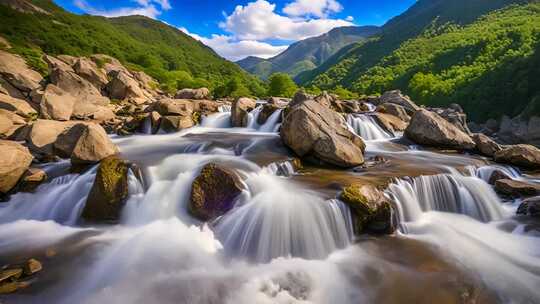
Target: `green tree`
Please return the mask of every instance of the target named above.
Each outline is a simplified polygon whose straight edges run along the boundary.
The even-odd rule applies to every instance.
[[[295,94],[298,89],[297,85],[294,82],[289,75],[282,73],[276,73],[271,75],[269,79],[269,85],[268,94],[269,96],[284,97],[291,97]]]

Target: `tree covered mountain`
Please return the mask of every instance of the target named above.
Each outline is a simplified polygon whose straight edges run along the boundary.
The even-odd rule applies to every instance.
[[[352,43],[364,40],[381,32],[378,26],[367,26],[359,27],[351,26],[336,28],[323,35],[302,40],[293,44],[282,53],[270,59],[264,59],[251,56],[237,62],[245,70],[266,80],[271,74],[280,72],[289,74],[294,77],[302,72],[316,68],[342,48]]]
[[[98,53],[106,54],[117,58],[131,68],[143,70],[171,89],[175,89],[178,83],[195,87],[207,86],[213,89],[226,90],[227,85],[236,87],[244,93],[259,94],[264,91],[260,81],[244,71],[235,64],[224,59],[216,54],[213,50],[179,30],[163,23],[143,16],[132,16],[113,18],[72,14],[55,5],[52,0],[0,0],[0,36],[6,38],[13,47],[13,51],[22,55],[37,69],[46,72],[46,64],[40,60],[43,53],[54,55],[64,54],[76,56],[87,56]],[[36,11],[32,6],[41,9]]]
[[[422,104],[443,106],[455,102],[460,103],[475,121],[503,115],[516,115],[525,110],[540,112],[540,62],[538,53],[540,40],[540,4],[536,1],[496,0],[460,0],[454,1],[432,0],[420,0],[402,15],[395,18],[382,27],[382,33],[378,36],[342,49],[318,68],[301,74],[295,79],[302,84],[328,90],[340,86],[361,94],[377,94],[389,89],[399,88]]]

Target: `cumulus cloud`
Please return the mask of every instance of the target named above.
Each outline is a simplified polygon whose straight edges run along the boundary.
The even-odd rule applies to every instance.
[[[284,13],[290,16],[313,16],[321,18],[325,18],[330,14],[339,12],[343,10],[343,6],[339,2],[335,0],[295,0],[295,1],[286,5],[283,10]]]
[[[276,5],[264,0],[259,0],[249,3],[245,6],[240,5],[236,7],[234,11],[231,15],[227,16],[225,21],[220,23],[220,27],[229,32],[241,40],[265,40],[270,39],[293,40],[299,40],[325,33],[336,27],[349,26],[353,24],[349,21],[338,19],[328,19],[324,18],[320,19],[294,18],[287,16],[280,15],[275,12]]]
[[[155,19],[162,13],[162,10],[168,10],[172,8],[168,0],[134,0],[139,6],[127,7],[121,7],[108,10],[96,8],[94,7],[84,0],[75,0],[74,5],[83,11],[88,14],[109,17],[114,17],[134,15],[141,15],[149,17]]]
[[[232,61],[237,61],[249,56],[255,56],[263,58],[270,58],[284,51],[289,46],[274,46],[268,43],[252,40],[245,40],[235,41],[233,37],[225,35],[214,35],[210,38],[203,37],[199,35],[190,32],[185,28],[180,28],[182,31],[210,47],[221,56]]]

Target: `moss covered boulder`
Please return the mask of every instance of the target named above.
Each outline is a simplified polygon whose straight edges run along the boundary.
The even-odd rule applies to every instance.
[[[340,200],[347,204],[350,208],[353,220],[353,226],[355,234],[358,235],[362,233],[389,234],[393,233],[395,230],[392,214],[392,205],[385,197],[382,192],[374,186],[368,185],[353,184],[343,189]]]
[[[214,163],[211,163],[204,166],[199,175],[194,181],[192,185],[191,195],[188,209],[191,214],[198,219],[204,221],[208,221],[216,218],[224,214],[233,208],[235,200],[242,191],[243,185],[239,177],[234,171]]]
[[[99,166],[94,183],[87,199],[85,207],[82,214],[83,218],[90,221],[103,222],[114,222],[118,221],[123,207],[128,196],[128,175],[129,165],[121,159],[115,156],[111,156],[102,160]]]

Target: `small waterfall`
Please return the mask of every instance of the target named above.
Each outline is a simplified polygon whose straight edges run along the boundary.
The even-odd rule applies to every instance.
[[[377,107],[374,104],[367,102],[365,103],[368,108],[369,112],[373,112],[375,111]]]
[[[295,169],[293,163],[290,161],[286,161],[282,162],[275,162],[270,164],[264,168],[265,171],[271,174],[278,176],[289,177],[295,174]]]
[[[480,178],[464,176],[457,174],[440,174],[442,175],[425,176],[421,176],[407,180],[399,180],[395,183],[390,185],[387,192],[394,200],[397,204],[399,214],[401,222],[418,221],[424,212],[435,211],[455,213],[467,215],[480,221],[487,222],[501,219],[505,213],[502,207],[502,203],[490,186]]]
[[[499,171],[510,177],[514,179],[521,179],[521,174],[518,170],[514,168],[509,166],[497,165],[487,165],[489,166],[477,167],[471,166],[467,167],[468,171],[471,176],[475,176],[485,181],[485,182],[489,182],[491,177],[494,172]]]
[[[247,126],[248,129],[259,129],[260,127],[259,123],[258,125],[258,120],[259,116],[263,109],[263,105],[258,105],[255,109],[248,113],[248,117]]]
[[[388,139],[393,137],[393,135],[384,130],[375,120],[372,116],[363,114],[351,114],[347,116],[347,122],[349,126],[355,133],[361,137],[366,140],[373,140]]]
[[[221,105],[218,107],[218,111],[221,113],[225,113],[228,112],[230,113],[232,109],[232,106],[230,105]]]
[[[201,122],[200,126],[202,127],[209,128],[230,128],[232,127],[231,122],[231,114],[232,113],[224,111],[226,112],[221,112],[212,114],[204,117]]]
[[[281,119],[283,110],[279,109],[272,113],[270,117],[268,117],[267,121],[262,125],[258,128],[258,131],[263,132],[271,132],[275,133],[278,132],[281,125],[281,123],[279,123]]]

